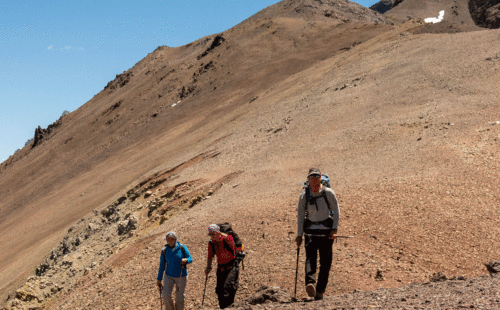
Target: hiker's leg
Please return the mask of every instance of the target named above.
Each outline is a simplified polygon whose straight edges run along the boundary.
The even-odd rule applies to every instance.
[[[229,307],[232,303],[231,298],[231,290],[228,290],[229,286],[225,284],[229,281],[228,278],[230,273],[232,269],[229,270],[219,271],[218,272],[218,280],[217,278],[218,285],[218,289],[216,289],[217,295],[218,293],[219,307],[222,309]],[[234,297],[233,295],[233,299],[234,301]]]
[[[227,272],[225,270],[224,272],[217,269],[217,281],[216,290],[215,290],[218,297],[219,305],[220,308],[222,309],[225,304],[224,291],[224,286],[225,280],[227,276]]]
[[[317,285],[315,290],[319,293],[324,293],[326,289],[327,283],[328,285],[329,273],[331,268],[332,262],[332,252],[333,240],[324,238],[321,243],[319,247],[320,257],[320,265]]]
[[[185,291],[187,284],[187,276],[183,277],[181,277],[176,279],[176,291],[175,306],[175,310],[183,310],[184,308]]]
[[[315,284],[316,282],[317,255],[317,242],[316,238],[309,236],[305,236],[305,248],[306,252],[305,273],[305,285],[311,284]]]
[[[239,282],[239,268],[237,265],[230,270],[225,282],[224,287],[224,294],[226,305],[229,306],[234,303],[235,295],[238,288]]]
[[[175,279],[166,275],[164,277],[163,286],[163,290],[162,295],[164,303],[164,309],[167,310],[174,310],[174,307],[172,297],[172,293],[175,283]]]

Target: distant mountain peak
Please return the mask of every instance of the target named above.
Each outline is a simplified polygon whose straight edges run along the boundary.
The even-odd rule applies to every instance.
[[[284,17],[317,20],[325,20],[336,19],[345,22],[378,23],[391,24],[380,14],[372,10],[350,1],[346,0],[283,0],[261,11],[249,19],[254,19]]]

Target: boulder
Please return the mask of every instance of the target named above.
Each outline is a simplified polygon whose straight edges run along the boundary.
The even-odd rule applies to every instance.
[[[287,290],[280,287],[269,287],[263,284],[253,295],[244,300],[235,303],[230,307],[236,308],[243,307],[247,307],[251,305],[263,304],[270,303],[288,303],[292,302],[292,297]]]
[[[127,220],[121,221],[118,224],[117,232],[119,236],[126,233],[137,228],[138,219],[134,216],[130,216]]]
[[[499,273],[500,271],[500,262],[498,261],[490,261],[484,265],[486,266],[486,267],[490,274]]]
[[[21,301],[29,302],[33,300],[41,301],[42,299],[37,296],[34,292],[31,292],[22,288],[20,290],[19,288],[16,292],[15,298]]]
[[[430,282],[442,282],[448,280],[446,276],[441,272],[437,272],[439,273],[434,273],[430,279]]]

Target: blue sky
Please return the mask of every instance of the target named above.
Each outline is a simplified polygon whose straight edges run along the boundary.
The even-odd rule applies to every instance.
[[[43,129],[58,119],[65,110],[74,111],[102,90],[107,83],[162,45],[174,47],[183,45],[205,36],[227,30],[257,12],[279,1],[273,0],[231,1],[221,0],[217,1],[207,0],[203,1],[116,0],[2,0],[0,4],[0,162],[5,160],[34,136],[34,130],[40,125]],[[367,8],[378,1],[355,1]]]

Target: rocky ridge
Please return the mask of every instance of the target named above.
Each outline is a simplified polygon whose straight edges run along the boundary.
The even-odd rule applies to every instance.
[[[100,210],[96,210],[90,215],[81,219],[69,229],[57,248],[53,249],[50,254],[35,270],[35,275],[29,277],[25,285],[17,290],[14,296],[8,296],[9,309],[43,309],[47,307],[57,299],[61,291],[68,292],[77,282],[81,278],[96,272],[99,279],[105,276],[106,270],[98,272],[98,267],[110,257],[140,239],[150,231],[178,213],[193,207],[202,200],[210,198],[224,183],[238,175],[238,173],[226,176],[218,181],[207,184],[202,180],[195,180],[191,182],[182,182],[170,187],[163,186],[166,181],[175,181],[177,172],[201,160],[219,155],[215,153],[208,153],[199,156],[184,164],[169,170],[160,172],[152,175],[129,190],[107,207]]]

